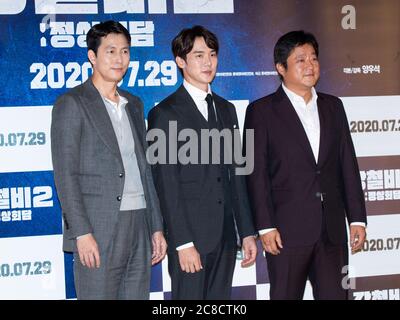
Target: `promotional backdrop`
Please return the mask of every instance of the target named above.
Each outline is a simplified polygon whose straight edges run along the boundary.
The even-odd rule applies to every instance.
[[[72,269],[72,255],[62,253],[62,218],[53,179],[50,143],[51,107],[58,96],[86,80],[92,71],[87,59],[86,34],[93,24],[110,19],[119,21],[126,26],[132,37],[131,60],[129,69],[121,84],[123,88],[143,98],[146,114],[158,102],[177,89],[182,80],[173,58],[170,47],[171,40],[183,28],[201,24],[217,34],[220,41],[219,66],[217,77],[212,85],[213,90],[235,104],[241,125],[249,102],[275,91],[280,83],[273,64],[273,47],[279,37],[288,31],[302,29],[314,33],[320,45],[321,78],[316,90],[340,96],[344,103],[360,167],[361,178],[368,211],[368,239],[362,252],[350,257],[350,279],[343,279],[351,288],[350,299],[400,299],[400,53],[400,2],[396,0],[323,0],[210,0],[89,0],[85,1],[27,0],[0,0],[0,191],[0,299],[64,299],[75,298]],[[240,267],[241,255],[238,251],[233,290],[233,299],[269,299],[269,284],[265,259],[260,249],[256,265],[246,269]],[[170,299],[170,284],[166,259],[152,269],[151,299]],[[305,299],[312,299],[311,288],[307,286]]]

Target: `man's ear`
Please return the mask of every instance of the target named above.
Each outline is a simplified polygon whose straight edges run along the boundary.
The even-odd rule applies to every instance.
[[[90,49],[89,51],[88,49],[88,58],[92,65],[95,65],[96,63],[96,58],[97,60],[96,53],[94,51]]]
[[[277,63],[275,66],[278,73],[279,73],[283,78],[286,73],[286,70],[282,63]]]
[[[176,63],[180,69],[184,69],[184,68],[186,65],[186,63],[184,59],[178,56],[175,59]]]

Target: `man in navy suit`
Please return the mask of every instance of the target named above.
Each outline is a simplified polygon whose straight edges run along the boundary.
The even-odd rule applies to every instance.
[[[353,253],[361,249],[366,236],[366,214],[364,197],[361,186],[358,166],[345,112],[341,100],[334,96],[318,92],[314,88],[320,76],[320,70],[318,58],[318,43],[312,34],[301,31],[293,31],[282,36],[274,47],[274,63],[283,83],[276,92],[251,103],[246,112],[245,129],[254,129],[254,172],[247,177],[248,192],[255,219],[256,228],[259,232],[263,247],[266,252],[270,282],[270,299],[302,299],[307,279],[312,283],[314,299],[347,299],[347,294],[344,278],[348,259],[346,219],[350,225],[350,244]]]
[[[225,152],[216,152],[218,162],[184,163],[178,158],[177,164],[168,144],[166,148],[168,163],[156,163],[153,168],[155,185],[160,199],[161,210],[166,226],[166,236],[169,248],[168,253],[169,272],[171,277],[173,299],[230,299],[233,274],[235,265],[237,248],[236,229],[241,241],[244,254],[242,266],[248,266],[255,261],[257,251],[254,237],[255,233],[248,201],[244,177],[236,174],[237,164],[224,161]],[[219,47],[217,38],[213,33],[201,26],[194,27],[182,30],[172,41],[172,49],[176,62],[184,77],[183,85],[175,92],[150,111],[148,119],[149,130],[158,129],[167,134],[167,143],[178,133],[193,132],[204,143],[201,132],[208,131],[233,133],[238,124],[235,108],[231,103],[211,91],[210,85],[216,74]],[[207,151],[198,145],[197,155],[203,159]],[[176,134],[169,129],[175,124],[177,128]],[[178,141],[179,150],[185,142]],[[224,139],[223,144],[229,148],[229,143]]]

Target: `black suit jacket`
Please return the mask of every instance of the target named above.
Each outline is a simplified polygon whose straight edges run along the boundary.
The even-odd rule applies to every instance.
[[[169,249],[173,250],[180,245],[193,241],[195,246],[200,253],[205,254],[213,250],[221,239],[223,230],[224,210],[223,195],[220,190],[221,178],[220,166],[209,164],[181,164],[178,160],[178,164],[157,164],[153,166],[153,174],[156,188],[159,196],[162,213],[165,219],[166,227],[166,236],[169,242]],[[197,108],[193,99],[182,85],[177,91],[168,97],[149,112],[148,123],[149,130],[157,128],[167,133],[167,144],[169,149],[169,121],[176,121],[178,134],[182,129],[194,129],[200,138],[200,129],[208,129],[208,124]],[[245,186],[245,180],[243,176],[236,176],[234,171],[236,164],[229,165],[231,182],[234,216],[240,238],[255,234]],[[229,129],[238,128],[238,123],[235,108],[232,104],[213,93],[213,96],[219,119],[224,127]],[[178,151],[186,142],[178,142]],[[200,147],[198,152],[200,160]]]
[[[332,243],[339,244],[347,241],[345,218],[346,214],[349,222],[366,222],[365,203],[360,181],[359,170],[345,112],[341,100],[336,97],[318,92],[317,104],[320,122],[320,146],[317,164],[307,137],[300,120],[288,97],[281,87],[275,92],[250,104],[246,112],[245,129],[255,129],[254,172],[246,178],[250,201],[255,218],[257,230],[276,227],[281,234],[283,245],[294,246],[309,245],[315,243],[320,236],[323,216],[328,238]],[[322,192],[324,211],[321,205],[321,193]]]

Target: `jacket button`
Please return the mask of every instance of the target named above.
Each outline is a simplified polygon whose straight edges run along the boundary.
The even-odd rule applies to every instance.
[[[316,194],[315,194],[317,198],[321,198],[321,193],[320,192],[316,192]]]
[[[321,174],[321,171],[319,170],[317,171],[316,172],[317,175]]]
[[[121,201],[122,197],[121,196],[117,196],[117,201]]]
[[[222,204],[222,200],[220,199],[218,199],[217,203],[220,204]]]
[[[120,173],[119,176],[121,178],[125,175],[122,173]]]
[[[219,176],[217,179],[217,182],[221,182],[221,178]]]

